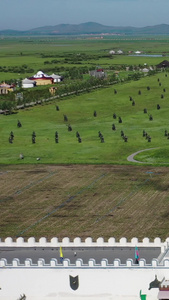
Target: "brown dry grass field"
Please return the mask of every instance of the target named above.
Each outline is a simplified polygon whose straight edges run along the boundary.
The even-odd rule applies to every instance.
[[[129,240],[133,237],[138,237],[139,241],[146,237],[153,239],[158,236],[163,240],[168,237],[169,219],[169,177],[168,168],[164,167],[158,167],[97,165],[70,165],[64,166],[54,165],[4,166],[0,166],[0,235],[2,239],[8,236],[15,238],[21,236],[26,239],[32,236],[39,238],[43,236],[49,239],[55,236],[60,240],[64,237],[68,236],[71,240],[78,236],[83,240],[87,237],[92,237],[94,241],[99,237],[104,237],[105,241],[110,237],[115,237],[118,241],[121,237],[125,237]]]

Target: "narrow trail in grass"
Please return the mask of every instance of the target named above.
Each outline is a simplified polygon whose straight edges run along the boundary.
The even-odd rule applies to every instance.
[[[32,224],[22,231],[17,234],[16,237],[18,237],[40,223],[44,220],[49,217],[57,211],[62,208],[75,199],[75,197],[81,194],[90,188],[96,183],[107,175],[106,173],[104,174],[103,174],[96,179],[92,182],[86,187],[80,190],[72,196],[70,197],[65,201],[58,206],[53,210],[40,219],[36,221],[36,222]]]
[[[133,158],[138,154],[142,152],[151,150],[155,149],[159,149],[157,148],[150,148],[148,149],[140,150],[134,153],[127,157],[127,159],[129,162],[140,163],[145,163],[147,162],[138,161]]]

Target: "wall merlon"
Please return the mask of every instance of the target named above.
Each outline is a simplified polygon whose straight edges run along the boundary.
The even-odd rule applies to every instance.
[[[146,264],[146,263],[145,259],[140,259],[139,263],[137,266],[132,259],[128,259],[125,264],[121,263],[120,259],[115,259],[113,262],[109,263],[107,259],[102,259],[100,263],[96,263],[95,259],[89,259],[88,263],[84,264],[82,259],[77,259],[74,264],[71,264],[69,259],[64,259],[62,264],[61,262],[56,259],[51,259],[50,263],[47,264],[44,259],[40,258],[37,262],[33,264],[31,259],[26,259],[24,263],[20,263],[20,260],[16,258],[14,259],[13,259],[12,263],[8,263],[6,259],[5,260],[4,258],[0,260],[0,270],[4,268],[6,269],[17,268],[30,268],[30,269],[34,268],[38,269],[39,268],[47,269],[54,268],[64,268],[62,269],[67,268],[72,269],[72,267],[75,268],[79,268],[83,267],[83,269],[86,268],[113,269],[122,268],[128,270],[126,269],[131,269],[138,270],[143,268],[148,269],[169,269],[169,260],[164,260],[162,265],[159,263],[157,259],[153,259],[151,263],[152,264]]]
[[[150,242],[149,238],[144,238],[141,243],[137,240],[139,239],[135,237],[130,240],[132,241],[126,241],[128,240],[124,237],[122,238],[118,241],[116,241],[114,237],[110,237],[108,241],[104,241],[104,238],[100,237],[95,241],[90,237],[86,238],[83,242],[80,237],[76,237],[72,242],[68,237],[64,237],[60,242],[57,237],[53,237],[49,242],[46,238],[47,237],[41,237],[37,242],[34,237],[30,237],[26,242],[23,237],[19,237],[15,240],[14,241],[11,237],[7,237],[3,242],[0,238],[0,247],[61,247],[59,246],[66,247],[95,247],[99,246],[104,247],[136,247],[134,246],[141,247],[161,247],[161,252],[165,252],[165,251],[169,246],[169,238],[167,238],[165,242],[162,242],[160,238],[155,238],[153,242]]]

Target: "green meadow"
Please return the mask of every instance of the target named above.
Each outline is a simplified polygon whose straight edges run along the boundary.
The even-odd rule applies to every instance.
[[[27,238],[33,236],[37,238],[45,236],[49,239],[56,235],[60,240],[67,235],[72,239],[79,236],[83,239],[89,236],[95,239],[101,236],[107,239],[112,236],[118,239],[124,236],[129,239],[135,236],[141,240],[145,237],[153,239],[157,236],[165,240],[168,236],[169,217],[168,204],[169,122],[169,72],[159,72],[155,75],[145,76],[138,80],[124,81],[129,75],[125,67],[134,67],[135,71],[131,68],[130,74],[138,73],[138,68],[145,66],[154,66],[167,58],[169,54],[168,45],[169,41],[168,37],[108,37],[101,39],[90,39],[86,37],[59,38],[45,37],[30,37],[28,38],[1,38],[0,43],[0,67],[5,67],[0,69],[0,81],[25,78],[40,70],[49,73],[54,72],[60,74],[59,68],[64,67],[64,72],[69,68],[86,66],[90,68],[103,67],[109,76],[119,71],[117,79],[118,83],[80,92],[76,95],[67,95],[35,106],[17,110],[8,115],[0,114],[0,167],[1,171],[0,220],[0,230],[2,239],[8,236],[15,238],[21,236]],[[65,78],[61,85],[63,87],[86,81],[89,77],[88,72],[80,79]],[[145,53],[165,55],[167,57],[154,57],[128,56],[128,51],[138,51]],[[109,55],[109,50],[124,50],[124,55]],[[139,153],[133,158],[141,163],[128,161],[128,157],[134,153]],[[13,143],[9,143],[9,137],[12,130],[14,135]],[[16,71],[15,66],[25,70],[22,74]],[[34,145],[32,141],[32,134],[34,130],[36,136]],[[150,141],[143,136],[143,130],[150,137]],[[76,134],[78,130],[81,140],[79,144]],[[41,86],[30,90],[40,92]],[[99,131],[104,138],[103,144],[99,137]],[[122,131],[127,138],[127,142],[121,137]],[[23,124],[21,128],[17,127],[18,120]],[[58,131],[58,143],[55,142],[55,135]],[[32,101],[38,100],[33,93]],[[24,154],[24,159],[20,159],[20,154]],[[64,121],[64,114],[69,119]],[[70,124],[72,131],[67,131]],[[118,123],[120,117],[123,123]],[[41,87],[45,91],[48,87]],[[112,130],[113,123],[116,130]],[[18,92],[24,91],[18,88]],[[134,100],[134,105],[130,98]]]
[[[168,147],[169,141],[164,135],[164,131],[169,129],[168,119],[169,107],[169,96],[168,86],[169,76],[165,76],[164,72],[151,76],[147,76],[138,81],[133,81],[126,83],[119,83],[114,86],[98,89],[89,93],[85,93],[78,96],[69,96],[52,101],[47,104],[17,111],[11,115],[0,115],[0,135],[1,139],[0,154],[0,163],[6,164],[31,163],[83,164],[87,163],[92,164],[129,164],[127,157],[134,152],[148,148],[158,148],[147,152],[142,152],[136,156],[137,160],[147,163],[162,164],[168,164]],[[139,50],[147,54],[155,54],[168,55],[168,47],[169,39],[165,37],[105,37],[101,39],[93,39],[85,37],[73,37],[69,38],[59,37],[28,37],[24,38],[0,38],[0,67],[6,66],[7,70],[0,70],[0,81],[29,77],[39,70],[56,72],[61,68],[79,68],[85,66],[89,68],[103,67],[111,75],[119,66],[123,66],[119,74],[119,78],[124,78],[128,75],[124,69],[128,66],[154,66],[162,61],[164,57],[153,57],[129,56],[127,52]],[[12,72],[7,68],[21,67],[26,65],[23,73]],[[112,49],[116,51],[122,49],[125,54],[110,56],[108,52]],[[151,143],[142,137],[144,129],[151,138]],[[12,145],[8,140],[11,131],[14,131],[14,140]],[[78,143],[76,136],[76,130],[80,133],[83,143]],[[36,131],[36,143],[32,144],[31,134]],[[104,143],[100,142],[98,135],[100,130],[104,137]],[[121,137],[122,130],[129,140],[125,142]],[[55,143],[55,134],[57,130],[59,135],[59,143]],[[24,162],[19,159],[19,153],[24,153]],[[18,118],[22,124],[22,128],[17,128]],[[63,114],[68,115],[68,122],[64,121]],[[135,100],[135,106],[129,99],[129,95]],[[72,126],[72,131],[68,132],[68,124]],[[149,114],[153,115],[153,121],[149,120]],[[97,113],[97,117],[92,116],[95,109]],[[122,118],[122,123],[118,123],[118,117]],[[148,109],[147,114],[143,113],[144,108]],[[116,130],[112,130],[112,124],[115,124]],[[61,108],[56,112],[56,104]],[[90,77],[86,73],[84,79]],[[158,77],[162,85],[159,87]],[[157,111],[157,103],[161,108]],[[150,85],[150,92],[146,89]],[[114,88],[118,90],[114,95]],[[141,89],[141,96],[137,93]],[[117,118],[113,119],[114,112]],[[165,98],[160,98],[163,93]],[[40,161],[35,160],[40,156]],[[165,87],[166,91],[162,92]]]
[[[0,115],[0,134],[1,138],[0,157],[0,163],[7,164],[29,163],[68,164],[72,163],[77,164],[129,164],[127,157],[131,154],[140,150],[152,148],[158,149],[140,153],[136,158],[146,163],[161,164],[168,164],[168,158],[169,140],[164,134],[165,130],[169,130],[168,118],[169,112],[169,92],[168,88],[169,76],[165,73],[160,73],[150,77],[146,76],[142,80],[118,84],[105,88],[98,89],[92,92],[83,94],[79,96],[69,96],[59,100],[18,111],[14,114],[10,115]],[[8,139],[11,131],[15,134],[13,144],[9,143]],[[151,138],[151,143],[143,136],[143,130],[145,130]],[[36,134],[36,143],[32,145],[32,133],[34,130]],[[76,135],[77,130],[82,138],[82,143],[78,143]],[[129,138],[126,143],[121,136],[121,130]],[[104,143],[101,143],[98,133],[100,130],[104,138]],[[55,133],[57,130],[59,137],[59,143],[55,143]],[[18,119],[22,123],[22,127],[18,129],[17,124]],[[132,96],[135,102],[134,107],[128,96]],[[25,157],[23,161],[18,158],[21,152]],[[68,121],[64,122],[64,115],[67,115]],[[149,120],[149,115],[153,115],[153,121]],[[72,131],[68,131],[69,123],[72,127]],[[112,130],[112,124],[115,124],[116,130]],[[97,117],[92,116],[96,109]],[[112,118],[114,113],[117,115],[116,119]],[[119,117],[122,117],[122,123],[119,123]],[[56,105],[58,105],[60,110],[56,111]],[[148,113],[143,113],[145,107]],[[113,93],[116,87],[117,94]],[[40,156],[40,161],[35,160]],[[157,104],[161,106],[157,110]],[[149,85],[150,90],[146,90]]]
[[[13,38],[5,37],[0,39],[0,66],[13,67],[21,67],[26,64],[29,68],[34,70],[30,72],[25,71],[24,73],[6,71],[4,72],[0,71],[0,81],[15,79],[20,79],[31,76],[40,70],[48,72],[56,72],[63,73],[59,70],[62,68],[79,67],[87,66],[89,68],[95,68],[96,66],[100,66],[106,69],[112,67],[116,68],[120,65],[128,66],[129,65],[135,66],[147,64],[153,66],[161,62],[162,58],[160,57],[153,57],[129,56],[129,51],[141,51],[145,54],[153,54],[168,55],[169,53],[168,47],[169,41],[168,37],[123,37],[112,36],[101,39],[97,39],[89,37],[37,37]],[[119,49],[123,50],[124,55],[109,55],[109,51],[112,50],[118,51]],[[82,59],[79,60],[79,55],[82,55]],[[53,60],[57,60],[57,62],[52,62]]]

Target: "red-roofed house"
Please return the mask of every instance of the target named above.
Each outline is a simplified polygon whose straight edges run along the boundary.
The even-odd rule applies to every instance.
[[[28,79],[31,80],[35,81],[37,86],[40,85],[47,85],[52,84],[54,83],[54,79],[50,76],[46,74],[41,71],[38,72],[38,73]]]

